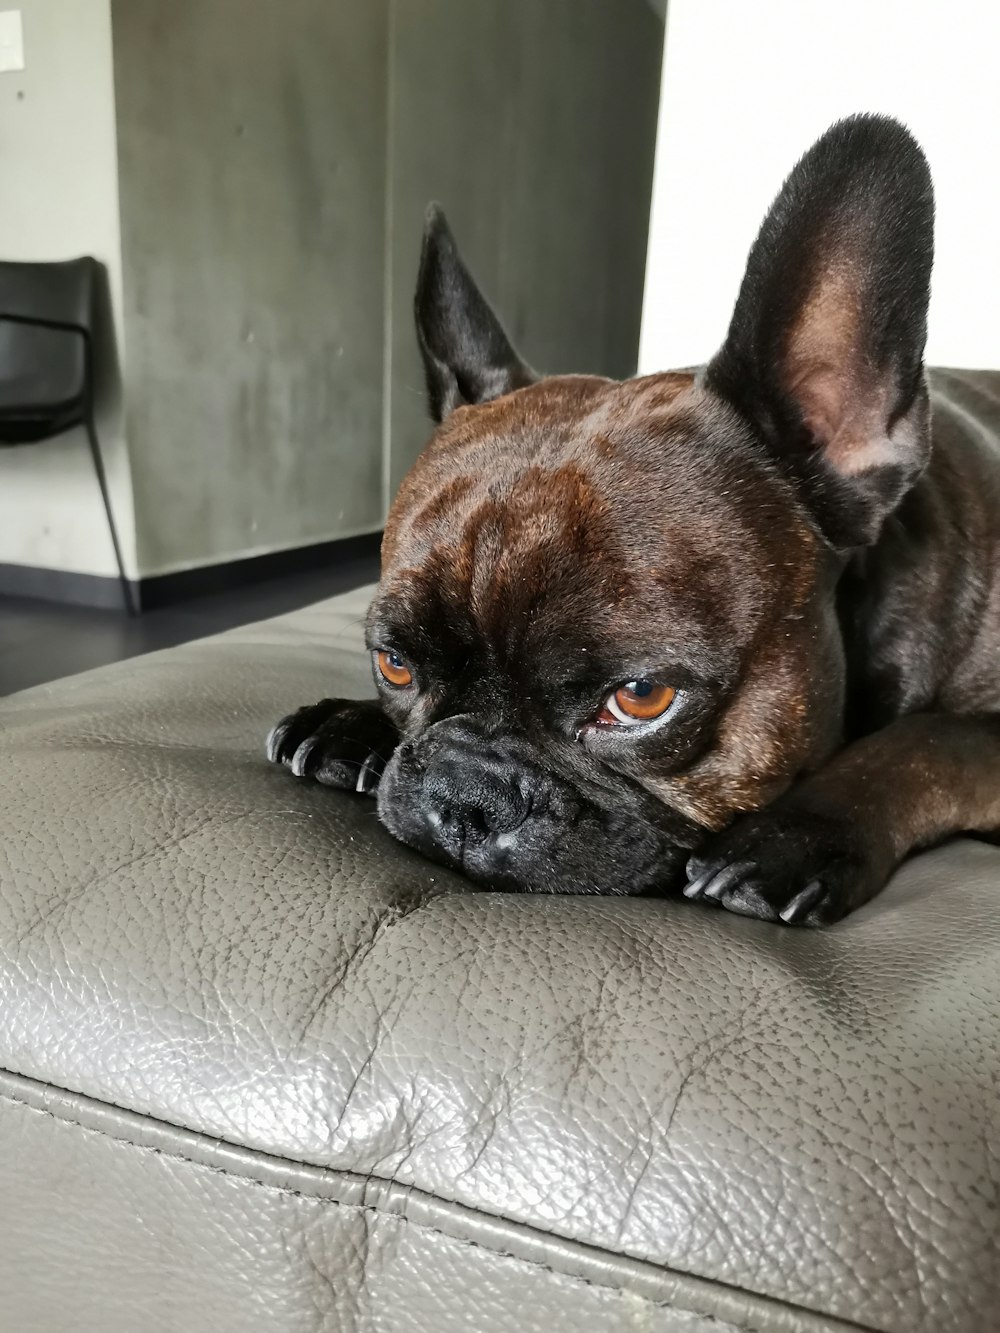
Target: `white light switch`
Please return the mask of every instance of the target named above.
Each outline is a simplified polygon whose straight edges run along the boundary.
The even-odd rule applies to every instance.
[[[22,15],[20,10],[0,11],[0,72],[20,71],[24,69],[24,57]]]

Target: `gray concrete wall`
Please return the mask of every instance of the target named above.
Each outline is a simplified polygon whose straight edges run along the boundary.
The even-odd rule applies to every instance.
[[[411,308],[424,207],[431,197],[442,201],[474,269],[528,358],[542,369],[633,373],[638,339],[663,27],[646,0],[170,0],[112,0],[128,367],[127,417],[142,572],[159,573],[379,528],[393,489],[427,437],[422,381],[414,344]]]
[[[127,426],[133,457],[140,562],[145,573],[160,573],[376,529],[382,518],[382,378],[387,36],[386,4],[330,0],[113,0],[113,12],[128,363]]]
[[[412,298],[425,204],[432,198],[442,203],[470,266],[519,349],[537,369],[548,372],[596,372],[624,378],[636,370],[664,27],[641,0],[402,0],[392,6],[391,42],[392,86],[389,153],[392,196],[389,411],[387,491],[392,494],[428,436],[421,372],[413,334]]]
[[[16,0],[23,17],[25,70],[0,74],[0,258],[8,260],[60,260],[90,253],[108,268],[113,306],[120,333],[122,280],[119,230],[110,8],[108,0]],[[78,430],[39,445],[0,449],[0,564],[36,566],[101,575],[115,574],[116,563],[84,433]],[[130,483],[117,384],[100,401],[100,432],[119,529],[129,566],[135,567]]]

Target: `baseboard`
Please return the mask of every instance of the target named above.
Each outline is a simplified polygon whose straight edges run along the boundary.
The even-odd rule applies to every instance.
[[[379,555],[381,532],[319,543],[132,581],[131,585],[137,605],[145,612],[271,580],[315,571],[332,566],[371,561]],[[124,594],[119,578],[20,565],[0,564],[0,596],[13,596],[102,609],[126,610]]]
[[[0,595],[101,609],[126,610],[123,590],[119,578],[62,570],[11,564],[0,564]]]
[[[138,584],[139,602],[142,610],[151,610],[188,601],[200,596],[220,593],[269,580],[316,571],[333,565],[377,559],[381,544],[381,532],[347,538],[330,540],[313,545],[268,553],[217,564],[145,578]]]

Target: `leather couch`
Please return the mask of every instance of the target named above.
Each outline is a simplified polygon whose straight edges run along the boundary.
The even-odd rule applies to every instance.
[[[911,861],[876,902],[826,934],[772,927],[683,902],[505,896],[479,892],[389,840],[367,800],[301,783],[263,761],[263,735],[279,713],[326,693],[371,692],[359,628],[365,590],[303,612],[0,700],[0,1065],[0,1328],[11,1333],[300,1333],[510,1333],[633,1330],[710,1333],[869,1329],[906,1333],[985,1333],[1000,1327],[1000,852],[974,840],[954,844]]]

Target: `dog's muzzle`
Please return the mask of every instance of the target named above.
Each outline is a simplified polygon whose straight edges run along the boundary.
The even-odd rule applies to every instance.
[[[488,870],[492,877],[502,876],[523,831],[543,814],[551,786],[549,778],[532,759],[528,745],[513,738],[491,739],[484,729],[461,717],[437,724],[431,736],[417,743],[405,741],[397,750],[380,788],[379,803],[382,819],[397,837],[458,868]]]
[[[390,833],[406,844],[493,889],[548,893],[633,894],[664,888],[673,883],[684,862],[691,832],[686,821],[626,778],[585,774],[586,758],[545,752],[525,736],[492,731],[475,719],[464,716],[440,721],[419,738],[401,743],[387,767],[378,790],[378,814]]]

